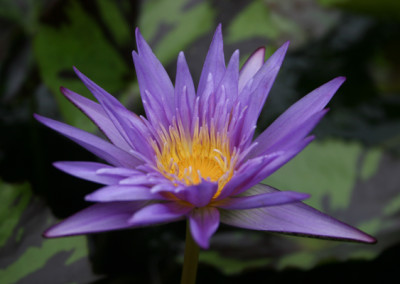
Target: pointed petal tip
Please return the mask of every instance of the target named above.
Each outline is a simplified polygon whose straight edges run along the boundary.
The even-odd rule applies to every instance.
[[[54,238],[58,236],[56,235],[51,234],[52,228],[51,226],[50,228],[49,228],[45,231],[42,233],[42,237],[47,238]]]
[[[34,113],[33,116],[36,120],[40,121],[41,116],[38,114]]]
[[[67,88],[63,86],[59,86],[61,87],[59,89],[62,94],[69,100],[74,104],[74,103],[71,98],[74,97],[74,92]],[[76,92],[75,95],[77,95]]]
[[[200,248],[204,250],[208,250],[210,246],[210,244],[209,239],[205,240],[201,239],[199,239],[195,241],[199,246]],[[193,236],[192,234],[192,238],[194,238]]]
[[[48,124],[52,122],[53,120],[51,119],[35,113],[34,112],[33,116],[36,120],[42,124],[46,125],[47,127],[48,125]]]
[[[88,194],[84,196],[84,200],[88,202],[99,202],[99,201],[93,193],[89,193],[91,194]]]
[[[76,75],[83,81],[88,77],[82,73],[77,67],[73,66],[73,69]]]
[[[203,249],[208,249],[210,245],[210,239],[217,230],[219,226],[220,222],[220,214],[218,209],[213,207],[205,207],[201,208],[195,209],[190,212],[189,217],[190,231],[194,241]]]
[[[183,51],[180,51],[178,55],[178,62],[182,63],[187,61],[186,60],[186,59]]]
[[[135,30],[135,35],[137,42],[139,38],[143,38],[142,37],[139,27],[136,27]]]
[[[340,76],[338,77],[337,77],[331,80],[331,82],[335,82],[336,83],[340,86],[341,85],[346,81],[346,77],[344,76]]]
[[[298,192],[291,191],[287,193],[295,200],[299,200],[298,201],[307,199],[311,197],[311,194]]]
[[[364,233],[365,235],[363,239],[360,241],[367,244],[371,244],[372,245],[377,243],[378,241],[377,239],[365,233]]]
[[[278,50],[280,50],[281,54],[282,52],[284,56],[285,55],[289,47],[290,43],[290,41],[286,41],[283,45],[280,46]]]
[[[53,238],[68,237],[80,235],[79,233],[66,233],[58,229],[59,225],[63,222],[61,220],[61,222],[50,227],[45,230],[42,234],[43,237],[46,238]]]
[[[265,52],[266,50],[265,46],[261,46],[257,48],[254,52],[255,53],[261,52]]]
[[[57,161],[58,162],[54,162],[52,163],[53,167],[57,168],[57,169],[61,170],[62,166],[63,166],[63,162]]]
[[[218,24],[214,34],[214,38],[217,37],[221,39],[222,39],[222,24],[220,24],[222,23]]]
[[[142,56],[142,55],[147,53],[146,49],[150,49],[147,42],[146,41],[140,31],[139,28],[136,28],[135,33],[136,43],[137,49],[137,53]]]
[[[254,56],[258,58],[259,57],[263,59],[263,63],[265,59],[266,48],[263,46],[262,46],[258,48],[249,56],[250,59],[253,55]]]

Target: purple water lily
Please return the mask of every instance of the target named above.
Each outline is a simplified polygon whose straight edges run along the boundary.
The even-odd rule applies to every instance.
[[[310,195],[289,191],[281,191],[260,183],[306,147],[314,138],[308,134],[328,110],[324,108],[345,79],[339,76],[313,91],[293,105],[279,117],[254,140],[253,137],[260,112],[282,63],[289,43],[282,46],[264,63],[265,48],[257,49],[239,71],[239,51],[234,52],[227,66],[225,66],[221,26],[216,31],[206,58],[196,92],[183,52],[178,55],[175,86],[137,28],[136,33],[138,52],[132,52],[146,117],[138,116],[128,110],[112,96],[75,68],[76,73],[97,100],[99,104],[65,88],[61,88],[62,93],[94,122],[110,141],[105,140],[74,127],[37,115],[37,120],[74,141],[107,163],[67,161],[55,162],[55,167],[74,176],[105,185],[87,196],[86,200],[96,203],[46,230],[45,237],[56,237],[143,226],[188,219],[192,236],[200,247],[208,249],[210,237],[216,232],[220,222],[242,228],[357,241],[371,243],[376,240],[359,230],[332,218],[302,203]]]

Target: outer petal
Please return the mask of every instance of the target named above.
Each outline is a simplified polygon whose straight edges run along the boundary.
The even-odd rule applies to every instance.
[[[242,228],[277,232],[300,235],[311,236],[322,238],[349,240],[370,243],[377,242],[374,238],[355,228],[341,222],[303,203],[299,202],[297,203],[246,210],[221,210],[221,222],[230,225]],[[261,184],[254,187],[246,193],[251,195],[269,192],[276,192],[276,189]]]
[[[226,94],[226,99],[222,95],[221,98],[217,97],[215,99],[215,105],[218,105],[220,103],[224,104],[228,104],[227,107],[230,112],[230,108],[231,110],[232,103],[236,101],[238,94],[239,67],[239,50],[236,50],[232,55],[225,72],[220,82],[216,92],[215,96],[220,96],[221,91],[222,87]],[[220,102],[221,99],[224,99],[224,102]]]
[[[138,186],[116,185],[111,185],[99,189],[90,194],[86,195],[85,198],[86,201],[102,202],[119,201],[124,201],[147,200],[161,200],[166,199],[160,194],[156,193],[152,193],[149,187],[143,186]]]
[[[56,168],[76,177],[91,181],[98,183],[107,185],[116,184],[123,178],[119,175],[104,175],[98,174],[98,170],[112,168],[111,166],[104,164],[92,162],[85,162],[65,161],[60,162],[56,162],[53,164]]]
[[[61,222],[50,228],[44,233],[44,237],[58,237],[84,234],[100,232],[121,229],[132,227],[127,221],[131,215],[145,204],[144,202],[109,202],[107,203],[99,203],[82,210]]]
[[[275,155],[270,155],[247,161],[235,174],[228,182],[223,188],[216,200],[222,200],[230,196],[236,195],[239,190],[244,190],[252,187],[247,185],[253,178],[262,168],[271,163],[276,159],[279,158],[281,154],[277,154]]]
[[[68,125],[48,118],[43,117],[39,115],[35,114],[34,116],[37,120],[45,125],[50,128],[62,134],[88,150],[89,151],[113,165],[118,166],[133,168],[143,163],[143,162],[139,160],[127,152],[115,146],[92,134]]]
[[[246,187],[243,187],[234,192],[234,194],[239,194],[245,190],[259,183],[275,172],[303,150],[314,138],[313,136],[309,136],[295,145],[291,148],[285,151],[278,157],[266,165],[259,168],[255,175],[254,175],[249,179],[247,180]]]
[[[235,197],[227,198],[213,205],[223,209],[234,210],[252,209],[256,208],[286,204],[300,201],[308,198],[311,196],[308,194],[290,191],[276,191],[278,192],[265,193],[256,195],[239,197]]]
[[[288,48],[289,42],[288,42],[283,45],[270,57],[253,77],[244,87],[238,98],[239,103],[243,106],[248,106],[244,123],[241,136],[246,136],[248,131],[252,131],[255,125],[266,100],[270,90],[280,69],[282,63],[285,55]]]
[[[265,152],[265,149],[275,143],[285,135],[286,135],[298,127],[306,121],[312,116],[324,108],[341,85],[345,81],[345,77],[338,77],[323,85],[307,95],[293,105],[274,121],[262,134],[258,136],[255,142],[259,142],[250,154],[250,157],[257,156]]]
[[[132,52],[133,59],[138,80],[141,95],[144,108],[146,112],[146,116],[155,128],[160,124],[167,128],[172,119],[174,108],[174,100],[173,98],[174,90],[172,89],[172,94],[169,94],[171,91],[167,91],[167,95],[162,86],[158,85],[159,74],[153,70],[150,70],[149,63],[147,62],[135,52]]]
[[[130,218],[128,222],[133,225],[138,226],[144,226],[162,223],[176,221],[181,219],[193,208],[176,202],[169,202],[167,203],[161,203],[151,204],[145,207],[137,212]]]
[[[283,150],[287,150],[300,143],[312,130],[318,123],[326,113],[327,113],[328,109],[324,109],[314,114],[302,123],[293,127],[283,127],[280,132],[276,134],[273,138],[264,140],[257,140],[257,144],[249,154],[250,157],[253,157],[253,151],[257,151],[259,155],[265,155],[272,152]]]
[[[175,86],[175,105],[178,110],[182,110],[180,109],[190,107],[190,112],[192,111],[195,98],[195,90],[192,77],[183,52],[180,52],[178,58],[177,62],[177,66]],[[184,88],[187,91],[183,92]]]
[[[262,66],[264,62],[265,54],[265,49],[266,48],[262,47],[256,50],[247,60],[244,64],[240,71],[239,80],[239,94],[243,89],[244,87],[249,81],[258,71]]]
[[[116,98],[109,94],[82,73],[76,68],[74,68],[75,72],[100,103],[114,125],[126,142],[135,150],[143,154],[148,155],[151,157],[152,149],[148,142],[149,132],[139,117],[135,114],[127,110]]]
[[[189,186],[183,189],[178,191],[175,195],[180,199],[188,202],[192,204],[197,207],[202,207],[208,205],[214,195],[218,189],[218,183],[214,183],[206,181],[204,181],[197,185]]]
[[[217,28],[215,32],[207,55],[205,61],[200,78],[197,93],[198,96],[202,96],[203,93],[206,87],[210,72],[212,74],[213,82],[214,86],[218,86],[221,79],[225,72],[225,64],[223,48],[223,41],[222,36],[221,23]]]
[[[136,37],[136,41],[138,49],[138,55],[146,65],[142,71],[145,71],[140,77],[143,76],[150,80],[141,80],[138,74],[139,85],[142,95],[144,93],[142,91],[146,89],[153,93],[158,95],[164,104],[172,110],[174,109],[173,106],[174,100],[173,102],[174,89],[173,85],[168,75],[163,66],[154,54],[149,46],[142,36],[138,28],[137,28],[135,32]]]
[[[209,241],[211,237],[216,231],[219,225],[220,215],[218,209],[211,207],[205,207],[203,208],[195,209],[190,213],[189,217],[191,233],[194,239],[202,249],[209,249]]]
[[[127,151],[128,151],[132,148],[121,135],[115,127],[113,123],[100,105],[95,102],[80,95],[68,89],[61,87],[60,89],[67,99],[68,99],[78,108],[90,118],[98,127],[110,140],[113,144]]]

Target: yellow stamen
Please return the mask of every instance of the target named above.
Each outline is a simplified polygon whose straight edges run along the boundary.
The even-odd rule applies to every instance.
[[[218,182],[218,190],[214,197],[218,196],[225,185],[231,178],[233,174],[233,170],[237,155],[236,151],[231,151],[227,134],[227,128],[218,133],[212,123],[210,127],[204,123],[199,127],[199,120],[195,120],[193,135],[189,135],[180,122],[173,122],[169,129],[162,128],[158,131],[159,141],[152,141],[152,145],[155,150],[158,170],[166,177],[174,182],[182,182],[188,185],[194,185],[198,184],[203,180],[208,180],[214,182]]]

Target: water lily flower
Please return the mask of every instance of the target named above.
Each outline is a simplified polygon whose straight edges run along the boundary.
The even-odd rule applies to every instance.
[[[96,203],[46,230],[45,237],[56,237],[91,233],[151,225],[188,219],[191,234],[196,243],[203,248],[208,248],[210,239],[221,223],[242,228],[373,243],[374,238],[301,202],[308,194],[289,191],[280,191],[261,182],[299,153],[315,138],[308,134],[328,111],[325,107],[345,79],[341,77],[335,78],[308,94],[289,108],[255,139],[256,123],[268,94],[277,75],[289,44],[284,44],[264,63],[265,48],[256,50],[239,71],[239,51],[235,51],[226,66],[224,56],[221,26],[217,27],[209,49],[196,91],[183,51],[178,56],[175,86],[171,81],[165,70],[137,29],[136,33],[137,51],[132,52],[146,117],[136,115],[127,109],[116,99],[75,68],[76,73],[99,103],[93,101],[65,88],[61,88],[62,93],[94,122],[109,140],[105,140],[95,135],[57,121],[37,115],[37,120],[79,144],[105,162],[64,161],[54,163],[55,167],[73,176],[105,185],[84,198]]]

